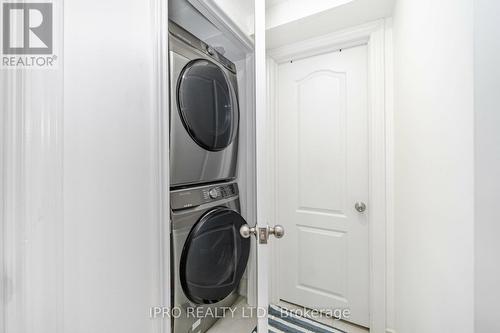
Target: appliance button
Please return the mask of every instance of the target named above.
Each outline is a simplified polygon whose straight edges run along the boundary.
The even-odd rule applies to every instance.
[[[218,197],[218,192],[216,188],[212,188],[209,192],[209,194],[210,198],[215,199]]]

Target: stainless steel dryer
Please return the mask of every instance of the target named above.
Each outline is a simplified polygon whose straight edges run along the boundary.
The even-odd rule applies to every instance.
[[[235,65],[208,45],[171,21],[169,25],[170,92],[170,183],[173,188],[182,186],[228,180],[235,178],[237,159],[239,116],[236,69]]]
[[[171,191],[171,219],[172,231],[171,235],[172,253],[173,308],[176,312],[173,322],[173,333],[203,333],[214,324],[217,319],[213,314],[221,315],[222,307],[231,306],[236,300],[238,286],[246,268],[250,249],[250,239],[240,237],[240,228],[247,223],[240,214],[240,206],[238,192],[238,187],[236,183],[223,183],[225,184],[196,187]],[[206,317],[198,316],[199,313],[211,315]]]

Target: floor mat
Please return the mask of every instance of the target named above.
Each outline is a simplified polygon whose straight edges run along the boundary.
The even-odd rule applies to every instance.
[[[341,330],[319,322],[296,314],[276,305],[271,305],[269,308],[269,333],[280,333],[284,332],[289,333],[347,333]],[[255,328],[252,333],[257,333],[257,328]]]

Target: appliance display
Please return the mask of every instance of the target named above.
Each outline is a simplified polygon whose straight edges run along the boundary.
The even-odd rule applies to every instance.
[[[170,183],[172,188],[234,179],[236,174],[239,120],[239,112],[236,69],[235,65],[224,57],[211,47],[171,21],[169,25],[170,97]]]
[[[173,333],[196,332],[204,333],[218,320],[213,316],[208,316],[201,318],[189,314],[196,313],[217,313],[218,309],[232,305],[238,298],[237,290],[247,265],[250,249],[250,239],[241,237],[240,228],[247,223],[240,214],[240,206],[238,188],[237,183],[224,183],[215,185],[208,185],[171,191],[171,225],[173,300],[173,308],[180,309],[181,313],[173,319]]]

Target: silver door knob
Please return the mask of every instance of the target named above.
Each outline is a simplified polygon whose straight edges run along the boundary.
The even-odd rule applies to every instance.
[[[280,225],[276,225],[273,227],[269,227],[269,234],[273,234],[278,239],[283,237],[285,233],[284,227]]]
[[[240,232],[241,237],[245,238],[249,238],[252,235],[256,235],[257,232],[255,227],[251,227],[247,224],[246,224],[242,226],[241,225]]]
[[[273,235],[278,239],[283,237],[285,233],[283,226],[279,225],[275,225],[274,227],[265,227],[263,228],[251,227],[246,224],[241,226],[239,231],[242,238],[248,238],[252,235],[258,236],[259,244],[267,244],[268,239],[269,235]]]
[[[363,213],[366,209],[366,204],[363,202],[356,202],[355,204],[355,208],[358,212]]]

